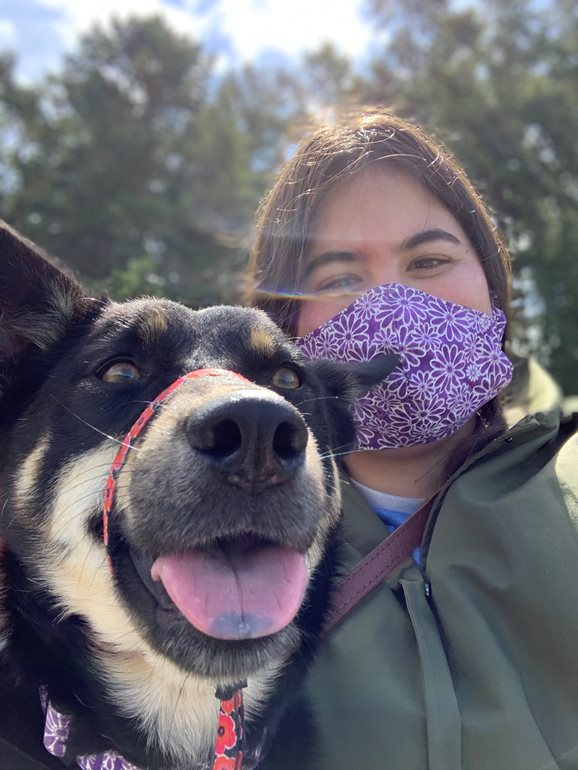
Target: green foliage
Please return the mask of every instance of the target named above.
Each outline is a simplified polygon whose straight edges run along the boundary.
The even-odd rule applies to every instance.
[[[13,144],[6,162],[16,183],[3,186],[4,217],[76,268],[90,283],[108,287],[113,294],[164,292],[197,305],[231,297],[231,286],[219,277],[232,267],[238,270],[236,230],[249,221],[263,191],[263,180],[257,180],[250,166],[252,146],[245,132],[239,129],[226,82],[212,95],[215,84],[212,61],[196,43],[171,31],[159,17],[114,23],[110,29],[96,28],[81,41],[78,51],[66,60],[61,72],[41,85],[31,100],[12,80],[2,95],[2,105],[13,126],[22,127],[21,141]]]
[[[334,110],[358,103],[384,103],[436,132],[454,151],[489,202],[508,235],[515,256],[518,340],[546,362],[568,392],[575,392],[578,367],[578,258],[578,11],[574,0],[490,0],[468,4],[451,0],[366,0],[366,17],[376,30],[371,61],[362,71],[330,44],[303,56],[296,65],[247,65],[221,73],[201,44],[172,30],[160,17],[135,18],[90,30],[57,73],[28,88],[16,82],[13,55],[0,55],[0,202],[3,217],[73,266],[95,291],[105,289],[117,297],[159,293],[197,305],[237,299],[255,209],[296,137],[313,116],[331,117]]]
[[[158,268],[149,256],[131,258],[124,266],[112,270],[107,282],[107,287],[110,294],[118,299],[126,299],[143,294],[150,296],[166,296],[166,278],[156,272]]]
[[[514,257],[518,291],[516,331],[519,343],[547,363],[567,391],[575,392],[578,369],[578,260],[578,143],[578,13],[574,2],[555,0],[545,3],[528,0],[491,0],[466,6],[438,0],[370,0],[368,10],[376,24],[400,31],[374,61],[363,97],[368,101],[387,102],[436,133],[452,148],[487,199],[508,236]]]

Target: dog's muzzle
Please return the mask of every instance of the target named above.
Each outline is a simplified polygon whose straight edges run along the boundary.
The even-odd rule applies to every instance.
[[[209,369],[201,369],[193,371],[181,376],[159,394],[141,413],[122,441],[119,449],[114,459],[108,474],[105,488],[103,510],[103,540],[105,547],[109,549],[109,519],[114,503],[117,479],[126,461],[129,450],[133,447],[140,434],[155,415],[160,406],[186,382],[190,380],[205,376],[215,376],[232,375],[244,382],[248,382],[243,376],[236,372],[214,368]]]
[[[212,544],[162,553],[146,567],[144,579],[162,585],[162,594],[196,630],[213,639],[232,640],[256,639],[274,634],[289,625],[301,607],[309,577],[305,554],[293,547],[267,541],[249,532],[229,538],[217,538]],[[304,465],[308,433],[302,418],[292,406],[274,394],[254,395],[248,387],[235,393],[236,398],[209,402],[198,409],[185,420],[185,432],[192,451],[202,456],[207,468],[225,482],[224,489],[238,487],[252,495],[257,495],[290,479]],[[103,507],[103,539],[107,550],[110,569],[114,574],[113,549],[110,540],[110,516],[114,506],[117,481],[129,451],[162,404],[188,380],[210,376],[233,376],[245,383],[249,382],[238,373],[219,369],[200,369],[182,376],[159,394],[143,411],[124,439],[108,474]]]

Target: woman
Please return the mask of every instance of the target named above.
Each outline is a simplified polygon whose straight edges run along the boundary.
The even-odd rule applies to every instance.
[[[518,360],[513,368],[502,350],[510,292],[509,255],[483,203],[451,155],[414,126],[386,112],[352,116],[340,125],[322,128],[303,141],[283,171],[261,209],[252,261],[251,303],[263,308],[300,343],[306,356],[342,360],[372,358],[387,348],[398,353],[402,362],[395,373],[356,404],[357,451],[343,455],[345,569],[351,569],[427,499],[434,500],[419,550],[350,612],[327,636],[266,766],[346,770],[364,767],[403,769],[539,770],[578,767],[578,487],[577,420],[561,416],[558,389],[543,371]]]

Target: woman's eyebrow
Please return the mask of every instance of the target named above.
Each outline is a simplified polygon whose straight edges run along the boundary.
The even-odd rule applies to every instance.
[[[317,256],[310,260],[304,271],[303,280],[309,277],[313,271],[322,265],[333,262],[353,262],[357,259],[354,253],[346,251],[328,251]]]
[[[456,236],[449,232],[442,229],[437,228],[419,232],[409,237],[402,242],[401,247],[404,250],[408,250],[420,245],[437,240],[441,240],[456,244],[461,244],[461,242]]]
[[[401,244],[401,250],[409,250],[425,243],[441,240],[455,244],[461,244],[461,242],[456,236],[449,232],[440,228],[435,228],[419,232],[405,239]],[[325,252],[311,259],[304,270],[303,280],[307,279],[315,269],[323,265],[333,262],[355,262],[358,258],[356,254],[350,251],[340,251],[336,250]]]

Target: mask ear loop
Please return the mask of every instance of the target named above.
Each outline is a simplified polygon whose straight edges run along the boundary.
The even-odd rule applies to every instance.
[[[103,542],[107,550],[107,558],[110,571],[114,573],[109,547],[109,521],[114,502],[117,481],[130,449],[134,447],[135,441],[165,401],[187,381],[204,376],[215,376],[232,375],[244,382],[249,381],[237,372],[222,369],[210,368],[196,370],[181,376],[159,394],[141,413],[122,441],[108,474],[104,491],[103,514]],[[214,747],[212,770],[242,770],[244,730],[244,711],[242,690],[248,683],[240,682],[231,686],[217,688],[216,697],[220,701],[217,731]]]

